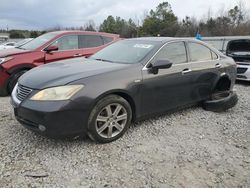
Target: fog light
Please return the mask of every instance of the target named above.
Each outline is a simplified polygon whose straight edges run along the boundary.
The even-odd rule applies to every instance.
[[[46,127],[42,125],[39,125],[38,127],[40,131],[44,132],[46,129]]]

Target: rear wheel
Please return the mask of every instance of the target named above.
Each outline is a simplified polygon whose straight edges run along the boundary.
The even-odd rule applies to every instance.
[[[123,98],[119,96],[115,95],[109,95],[98,102],[92,111],[89,118],[88,133],[89,137],[96,142],[105,143],[111,142],[119,138],[125,133],[131,122],[132,116],[132,111],[130,106],[128,102]]]
[[[20,71],[19,71],[15,73],[14,73],[10,76],[9,81],[7,87],[8,92],[10,95],[15,86],[20,76],[21,76],[26,72],[29,70],[22,70]]]

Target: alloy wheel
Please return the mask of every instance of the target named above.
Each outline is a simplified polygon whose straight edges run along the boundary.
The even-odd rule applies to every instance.
[[[99,136],[100,136],[104,138],[112,138],[116,136],[122,132],[127,122],[128,116],[128,114],[124,106],[118,103],[112,103],[114,104],[110,104],[104,107],[97,116],[95,123],[96,130]]]

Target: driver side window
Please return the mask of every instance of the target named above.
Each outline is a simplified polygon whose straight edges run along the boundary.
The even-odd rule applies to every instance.
[[[64,36],[60,38],[53,42],[50,46],[57,46],[59,51],[66,50],[71,50],[78,49],[78,36],[76,35],[67,35],[69,36]]]
[[[167,60],[171,62],[172,63],[177,64],[186,63],[187,61],[187,57],[186,48],[184,42],[172,42],[174,43],[170,43],[163,47],[158,53],[154,59],[154,62],[158,60]]]

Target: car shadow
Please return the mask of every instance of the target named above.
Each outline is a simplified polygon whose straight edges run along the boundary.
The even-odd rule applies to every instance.
[[[247,81],[237,80],[236,83],[237,84],[245,86],[250,86],[250,81]]]

